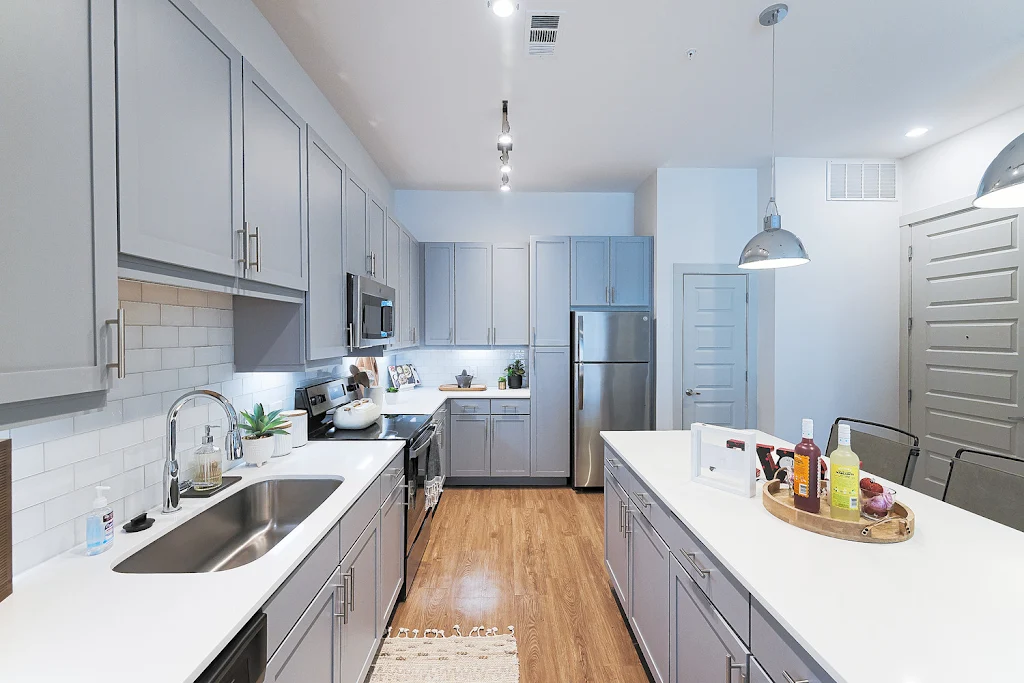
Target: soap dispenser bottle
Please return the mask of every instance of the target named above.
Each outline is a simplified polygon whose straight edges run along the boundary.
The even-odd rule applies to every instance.
[[[193,489],[197,491],[208,491],[220,487],[222,483],[222,468],[221,464],[222,452],[215,444],[210,430],[217,425],[206,425],[202,444],[196,450],[194,454]]]
[[[96,555],[109,549],[113,544],[114,516],[113,509],[108,505],[108,501],[103,492],[111,488],[108,486],[95,486],[97,495],[93,502],[93,509],[86,518],[87,555]]]

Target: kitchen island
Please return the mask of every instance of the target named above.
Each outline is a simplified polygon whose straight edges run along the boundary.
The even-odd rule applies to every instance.
[[[735,671],[716,659],[714,679],[789,682],[786,678],[849,683],[928,683],[1021,680],[1020,665],[1015,661],[1020,615],[1024,613],[1024,593],[1019,572],[1024,563],[1024,534],[895,484],[898,499],[910,506],[916,514],[916,535],[909,541],[892,545],[865,544],[825,537],[785,524],[763,509],[760,494],[748,499],[690,481],[690,433],[686,431],[605,432],[607,470],[624,485],[606,486],[606,530],[606,553],[615,552],[620,527],[635,535],[654,526],[656,544],[665,533],[669,567],[681,566],[699,584],[703,575],[718,594],[696,594],[704,603],[706,617],[728,623],[739,645],[728,644]],[[655,633],[638,635],[632,607],[619,595],[624,610],[657,681],[695,681],[677,660],[683,650]],[[765,662],[781,662],[786,648],[793,650],[795,661],[804,660],[809,673],[777,673]],[[670,588],[647,584],[633,593],[638,610],[657,603],[643,594],[670,595]],[[614,520],[614,497],[622,489],[629,499],[620,502],[644,528]],[[667,602],[666,634],[679,628],[674,597]],[[650,567],[630,564],[630,577],[618,576],[620,584],[647,573]],[[682,545],[695,538],[693,553],[672,540],[678,523]],[[760,432],[757,440],[779,446],[791,445]],[[750,597],[748,613],[734,596]],[[751,655],[746,663],[737,654],[745,651]],[[713,578],[724,575],[727,580],[714,584]],[[612,557],[613,586],[618,590]]]

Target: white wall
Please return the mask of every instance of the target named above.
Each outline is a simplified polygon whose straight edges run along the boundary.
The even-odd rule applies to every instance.
[[[773,434],[775,420],[775,270],[767,270],[757,271],[758,304],[757,357],[757,429]],[[761,229],[763,213],[771,196],[771,165],[757,169],[757,196],[758,218],[757,229]]]
[[[974,195],[983,174],[994,157],[1012,140],[1024,133],[1024,106],[934,145],[903,159],[901,166],[902,188],[902,206],[905,214],[933,207],[948,202]]]
[[[633,193],[582,193],[430,191],[412,191],[400,190],[395,192],[395,213],[409,231],[420,241],[466,241],[525,242],[532,235],[632,235],[634,215]]]
[[[199,9],[273,87],[362,180],[368,184],[372,192],[390,204],[393,199],[392,186],[351,130],[306,73],[262,14],[249,0],[191,0]]]
[[[900,260],[899,217],[902,212],[899,202],[830,202],[825,199],[826,160],[784,158],[777,161],[777,199],[784,226],[802,239],[812,260],[808,265],[775,271],[775,313],[774,434],[791,441],[799,438],[801,417],[814,418],[816,440],[824,445],[831,422],[840,415],[898,425],[899,275]]]

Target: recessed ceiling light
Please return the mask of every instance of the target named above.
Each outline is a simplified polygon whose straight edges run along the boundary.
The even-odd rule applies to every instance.
[[[917,127],[908,131],[905,136],[909,138],[914,138],[919,137],[927,133],[929,129],[924,127]]]
[[[518,4],[514,3],[513,0],[491,0],[487,4],[498,17],[505,18],[511,15],[518,8]]]

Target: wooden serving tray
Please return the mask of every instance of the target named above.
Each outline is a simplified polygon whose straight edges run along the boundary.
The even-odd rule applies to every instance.
[[[765,483],[763,487],[762,500],[764,506],[773,516],[800,528],[830,537],[866,543],[896,543],[908,540],[913,537],[915,528],[915,516],[912,510],[897,500],[888,516],[882,520],[870,520],[862,518],[856,521],[835,520],[830,517],[830,507],[827,501],[822,499],[819,514],[809,513],[795,508],[790,489],[782,489],[780,481],[774,480]]]
[[[484,391],[488,388],[484,385],[473,385],[468,388],[461,388],[456,384],[442,384],[437,388],[442,391],[463,392],[475,392]]]

